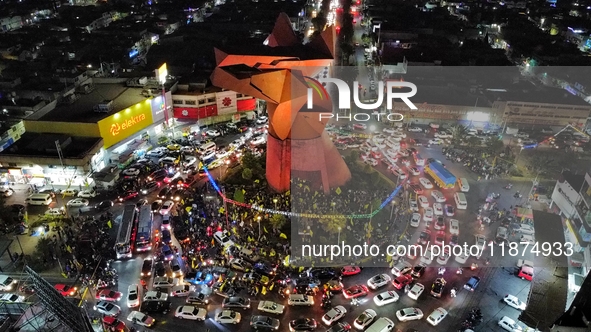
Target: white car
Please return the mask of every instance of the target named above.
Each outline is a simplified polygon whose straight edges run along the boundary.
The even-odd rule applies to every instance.
[[[250,144],[254,146],[257,146],[265,143],[266,142],[266,138],[265,135],[259,135],[251,140]]]
[[[354,324],[355,328],[359,330],[363,330],[370,325],[374,321],[377,316],[377,314],[374,310],[370,309],[367,309],[362,313],[355,319]]]
[[[97,196],[97,193],[93,190],[83,190],[85,191],[80,191],[77,196],[81,198],[93,198]]]
[[[396,317],[397,317],[399,321],[403,322],[415,320],[419,320],[423,318],[423,313],[420,309],[412,307],[408,307],[410,308],[406,308],[396,311]]]
[[[433,209],[429,207],[427,207],[423,210],[425,210],[423,216],[424,221],[429,222],[433,221],[433,217],[434,213],[433,214]]]
[[[138,176],[140,174],[140,170],[136,168],[128,168],[123,171],[122,174],[126,176]]]
[[[530,235],[521,235],[519,243],[526,243],[533,244],[534,242],[534,238]]]
[[[426,189],[432,189],[433,187],[433,183],[432,185],[431,181],[426,178],[419,178],[419,181],[422,186]]]
[[[206,131],[206,134],[211,137],[216,137],[221,136],[221,135],[220,131],[219,131],[215,129],[211,129]]]
[[[418,213],[413,213],[410,220],[410,223],[409,223],[411,227],[419,227],[421,218],[421,215]]]
[[[419,210],[419,208],[416,200],[412,199],[410,199],[409,202],[409,206],[411,211],[414,212],[418,212]]]
[[[389,291],[381,293],[374,297],[374,303],[378,306],[384,306],[384,305],[396,302],[399,300],[399,296],[396,292],[392,290],[393,291]]]
[[[215,317],[215,321],[218,323],[225,324],[236,324],[240,323],[241,319],[241,314],[235,311],[231,310],[223,310],[218,313],[217,313]]]
[[[205,161],[215,159],[216,155],[216,152],[214,151],[208,151],[210,152],[206,152],[200,155],[200,159],[201,161]]]
[[[258,306],[258,310],[264,312],[275,314],[279,314],[277,315],[283,314],[285,307],[286,306],[270,301],[261,301]]]
[[[420,174],[420,170],[416,167],[413,167],[409,168],[410,173],[415,176],[421,175]]]
[[[521,301],[515,296],[508,294],[503,298],[503,301],[508,305],[518,310],[525,310],[527,304]]]
[[[448,314],[447,310],[441,307],[440,307],[436,309],[426,318],[427,322],[433,326],[437,326]]]
[[[101,300],[94,306],[94,310],[95,310],[101,314],[114,317],[118,316],[121,311],[120,307],[112,303],[107,301]]]
[[[421,207],[425,208],[429,207],[429,202],[426,196],[422,195],[420,195],[418,196],[418,200],[419,202]]]
[[[378,161],[372,158],[369,158],[364,161],[364,162],[369,165],[374,167],[378,165]]]
[[[434,214],[438,216],[442,216],[444,214],[443,210],[443,206],[439,203],[434,203],[433,206]]]
[[[145,314],[138,311],[133,311],[127,316],[127,320],[133,323],[133,324],[137,324],[146,327],[150,327],[154,324],[155,320],[155,319]]]
[[[65,213],[64,212],[61,208],[49,208],[45,213],[45,215],[50,216],[61,216]]]
[[[239,258],[234,258],[229,261],[229,266],[234,269],[237,270],[242,271],[246,271],[247,269],[247,267],[246,262]]]
[[[523,331],[523,328],[517,324],[514,320],[506,316],[504,316],[498,321],[498,325],[503,329],[510,332],[519,332]]]
[[[164,202],[160,210],[160,214],[162,215],[166,215],[170,213],[171,210],[174,206],[174,201],[168,201]]]
[[[167,153],[167,149],[165,148],[163,149],[155,149],[147,152],[146,155],[146,156],[151,157],[155,157],[159,158],[163,156]]]
[[[526,224],[521,224],[519,229],[518,227],[517,231],[519,232],[526,235],[534,235],[535,231],[534,227]]]
[[[191,146],[182,146],[180,149],[181,152],[186,153],[192,153],[196,150]]]
[[[431,139],[427,142],[430,144],[438,145],[443,143],[443,140],[439,138],[433,138],[435,139]]]
[[[184,161],[183,164],[184,167],[188,167],[194,165],[196,163],[197,159],[196,157],[192,156],[186,156]]]
[[[173,288],[170,295],[172,297],[184,297],[188,296],[191,292],[195,291],[194,287],[185,284],[185,285],[178,286]]]
[[[267,123],[268,119],[268,117],[266,116],[261,116],[257,118],[256,123],[259,124],[263,124]]]
[[[433,190],[431,193],[431,195],[435,200],[435,201],[439,203],[443,203],[446,202],[446,198],[445,197],[441,192],[437,190]]]
[[[227,151],[223,149],[222,150],[218,150],[216,153],[216,157],[217,159],[221,159],[227,157],[230,153]]]
[[[393,162],[397,162],[398,161],[398,157],[397,159],[398,154],[397,150],[391,149],[387,149],[385,154],[391,158]]]
[[[393,134],[397,132],[397,129],[393,128],[385,128],[384,127],[383,132],[389,134]]]
[[[88,206],[89,202],[87,199],[80,198],[76,198],[67,202],[67,206],[70,207],[83,207]]]
[[[467,250],[463,251],[461,251],[463,252],[459,255],[455,257],[455,261],[459,263],[460,264],[465,264],[467,260],[470,256],[469,251]]]
[[[139,287],[137,284],[133,284],[128,287],[127,302],[128,307],[132,308],[137,307],[140,305]]]
[[[206,319],[207,315],[207,310],[203,308],[201,308],[194,306],[190,306],[186,305],[184,306],[180,306],[176,309],[175,313],[175,317],[182,319],[196,320],[203,321]]]
[[[411,299],[418,300],[419,297],[423,292],[425,288],[421,283],[415,283],[411,288],[408,293],[408,295]]]
[[[407,129],[409,130],[407,131],[412,132],[421,132],[424,130],[418,127],[411,127]]]
[[[437,138],[445,139],[443,138],[452,138],[452,135],[446,132],[442,131],[440,132],[438,132],[433,135]]]
[[[25,299],[25,297],[21,295],[19,295],[12,293],[4,293],[0,298],[0,302],[11,302],[9,303],[23,302]]]
[[[347,312],[347,311],[344,307],[339,305],[339,306],[334,307],[327,312],[327,313],[323,315],[322,320],[327,326],[330,326],[339,320],[344,317]]]
[[[453,235],[459,235],[459,221],[455,219],[451,219],[450,222],[450,233]]]
[[[380,274],[374,276],[367,281],[367,285],[373,290],[375,290],[386,285],[392,280],[390,276],[386,274]]]
[[[451,255],[448,249],[446,248],[437,258],[437,263],[443,265],[447,264]]]
[[[149,291],[145,293],[143,300],[146,301],[164,301],[168,300],[168,294],[164,292],[158,291]]]

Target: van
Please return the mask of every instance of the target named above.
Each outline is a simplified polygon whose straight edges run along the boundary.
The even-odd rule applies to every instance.
[[[465,178],[459,178],[458,183],[459,188],[461,192],[469,192],[470,187],[467,179]]]
[[[303,294],[291,294],[288,299],[288,305],[295,306],[310,306],[314,305],[314,301],[313,297]]]
[[[198,148],[198,153],[202,155],[208,153],[216,151],[217,147],[215,143],[214,142],[210,142],[202,145]]]
[[[240,257],[248,262],[253,264],[258,262],[260,259],[261,258],[252,251],[252,250],[245,248],[241,248],[238,254]]]
[[[468,209],[467,208],[467,201],[465,195],[466,194],[456,192],[455,194],[454,192],[454,198],[456,205],[457,209],[462,210]]]
[[[372,324],[366,331],[367,332],[391,332],[393,329],[395,325],[393,321],[388,318],[384,317],[381,317]]]
[[[499,243],[508,240],[508,232],[507,228],[500,226],[497,228],[496,237],[496,242]]]
[[[51,195],[49,194],[31,194],[25,201],[25,203],[32,205],[44,205],[49,206],[52,201]]]

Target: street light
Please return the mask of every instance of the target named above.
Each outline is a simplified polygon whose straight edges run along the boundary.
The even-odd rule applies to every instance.
[[[277,210],[277,205],[278,199],[276,198],[274,198],[273,201],[275,205],[275,210]]]
[[[335,202],[331,202],[331,206],[332,206],[333,213],[335,213],[335,209],[336,203]]]
[[[260,241],[261,235],[261,216],[257,216],[257,218],[259,229],[259,237],[258,237]]]
[[[338,237],[337,244],[341,243],[340,242],[340,233],[342,229],[339,225],[338,230]]]

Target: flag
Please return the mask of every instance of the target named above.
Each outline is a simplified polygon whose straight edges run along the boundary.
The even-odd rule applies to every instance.
[[[280,234],[280,238],[287,239],[287,238],[286,234],[282,233]]]
[[[340,187],[336,187],[338,188],[334,191],[339,195],[342,193],[342,189],[341,191]]]
[[[109,228],[112,228],[112,225],[111,220],[108,220],[107,224]]]
[[[266,227],[263,227],[265,233],[268,233],[268,230],[267,232]]]
[[[242,193],[245,194],[246,192],[246,190],[244,189],[242,189]]]

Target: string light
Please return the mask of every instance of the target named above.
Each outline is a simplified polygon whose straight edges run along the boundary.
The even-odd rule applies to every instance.
[[[368,214],[353,214],[349,215],[337,214],[326,214],[304,213],[298,213],[265,208],[254,204],[249,204],[240,202],[227,198],[221,190],[217,183],[206,167],[202,166],[212,186],[225,202],[231,204],[238,206],[255,210],[260,212],[272,214],[278,214],[290,217],[300,217],[314,219],[332,218],[341,219],[368,219],[373,217],[392,201],[399,192],[403,185],[403,184],[398,185],[393,191],[381,204],[377,209]]]

